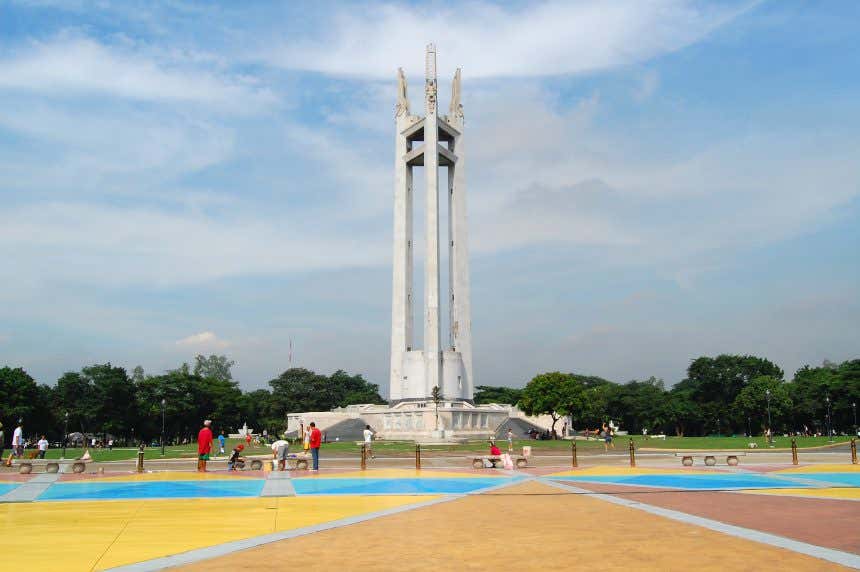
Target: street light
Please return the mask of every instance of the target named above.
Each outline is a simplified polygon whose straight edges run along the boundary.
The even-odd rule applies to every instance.
[[[856,402],[852,402],[852,406],[854,423],[853,422],[854,427],[854,431],[855,435],[856,435],[858,431],[857,426],[857,417],[856,406]]]
[[[747,435],[751,438],[752,437],[751,430],[751,417],[749,416],[747,416],[747,425],[748,431]]]
[[[770,447],[773,447],[773,434],[771,417],[770,406],[770,401],[771,393],[770,389],[766,389],[767,410],[768,418],[768,442]]]
[[[161,444],[161,455],[164,456],[165,454],[165,409],[166,401],[163,397],[161,401],[162,419]]]
[[[69,414],[67,410],[64,414],[64,425],[63,446],[62,459],[65,459],[68,431],[68,424]]]
[[[825,399],[827,408],[827,418],[828,438],[829,442],[833,442],[832,436],[831,413],[831,401],[828,395]]]

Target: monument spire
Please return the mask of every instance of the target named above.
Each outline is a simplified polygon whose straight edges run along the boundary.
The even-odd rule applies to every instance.
[[[406,90],[406,80],[402,69],[397,71],[398,86],[396,106],[394,224],[390,398],[393,404],[405,401],[428,401],[437,385],[446,400],[471,402],[473,394],[468,268],[465,207],[465,182],[462,169],[462,144],[463,116],[460,98],[460,70],[455,74],[448,116],[438,116],[438,93],[435,44],[425,47],[425,94],[424,117],[411,115]],[[425,186],[424,217],[425,225],[423,349],[412,348],[414,304],[412,293],[413,254],[413,169],[420,166],[424,168]],[[447,247],[449,267],[448,301],[450,308],[447,346],[443,348],[441,338],[440,301],[440,237],[439,172],[443,168],[447,171],[448,223]]]

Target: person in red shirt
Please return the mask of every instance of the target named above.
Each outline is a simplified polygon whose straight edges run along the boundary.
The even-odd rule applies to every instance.
[[[491,444],[490,451],[491,456],[496,457],[498,457],[502,455],[501,450],[497,447],[495,443],[491,441],[490,444]]]
[[[204,420],[203,427],[198,434],[198,471],[202,472],[206,472],[206,464],[209,459],[209,457],[213,440],[213,435],[210,428],[211,424],[211,420]]]
[[[321,444],[321,431],[316,427],[315,422],[311,422],[309,426],[310,428],[310,436],[309,443],[311,451],[313,463],[312,471],[318,471],[319,465],[319,451]]]

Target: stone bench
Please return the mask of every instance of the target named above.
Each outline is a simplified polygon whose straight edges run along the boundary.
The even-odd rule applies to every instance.
[[[694,458],[704,458],[704,464],[707,466],[716,466],[716,458],[725,456],[727,466],[736,466],[740,463],[738,457],[747,455],[743,452],[731,452],[727,453],[723,452],[706,452],[704,453],[675,453],[675,457],[681,457],[682,466],[692,466]]]
[[[86,463],[91,462],[90,460],[45,459],[19,459],[15,458],[12,463],[19,465],[19,473],[24,474],[30,474],[35,466],[45,466],[45,473],[58,473],[61,465],[65,465],[72,464],[72,473],[83,473],[86,468]]]
[[[485,467],[484,461],[489,461],[493,467],[490,468],[498,468],[497,464],[501,466],[503,462],[501,457],[497,456],[483,456],[479,457],[474,457],[472,461],[472,466],[477,469],[490,467]],[[528,467],[528,461],[527,457],[521,456],[512,456],[516,467],[521,469]]]
[[[258,456],[256,457],[245,457],[245,462],[241,466],[237,464],[237,468],[244,469],[245,464],[250,464],[250,470],[262,470],[264,462],[273,462],[273,469],[277,468],[277,459],[269,456]],[[289,454],[287,460],[287,469],[307,470],[309,468],[310,456],[305,454]]]

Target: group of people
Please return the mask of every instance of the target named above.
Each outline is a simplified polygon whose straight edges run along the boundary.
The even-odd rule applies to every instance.
[[[23,431],[23,423],[19,422],[13,432],[11,445],[12,450],[5,464],[10,465],[13,458],[22,458],[28,443],[24,438]],[[33,456],[43,460],[49,447],[49,443],[45,435],[41,435],[39,440],[36,443],[36,451]],[[0,458],[1,460],[5,452],[5,435],[2,423],[0,423]]]
[[[215,439],[211,430],[212,420],[205,420],[198,434],[198,456],[197,471],[206,472],[207,462],[210,460]],[[322,433],[316,426],[315,422],[311,422],[305,434],[304,442],[306,451],[310,451],[312,459],[312,471],[319,471],[319,452],[322,442]],[[250,447],[253,438],[250,434],[246,434],[244,443],[239,443],[232,449],[228,458],[228,470],[236,470],[243,467],[245,462],[243,455],[246,445]],[[278,439],[271,444],[273,459],[277,461],[277,468],[281,471],[285,471],[289,452],[289,442],[284,439]],[[226,441],[223,432],[218,435],[219,450],[220,454],[224,454]]]

